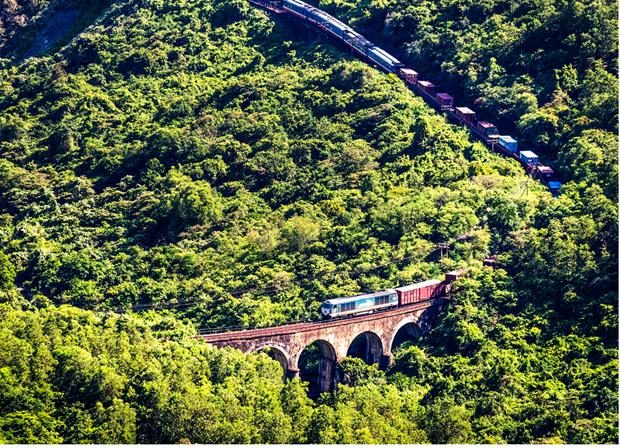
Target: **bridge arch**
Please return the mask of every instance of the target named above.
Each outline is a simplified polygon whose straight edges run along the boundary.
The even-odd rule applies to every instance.
[[[262,352],[266,354],[273,359],[279,362],[279,363],[283,369],[283,378],[287,378],[286,377],[289,371],[289,363],[290,357],[286,350],[273,344],[262,344],[257,347],[256,352]]]
[[[304,347],[299,354],[297,364],[300,374],[302,380],[310,381],[310,390],[318,393],[333,390],[337,381],[337,372],[336,368],[337,356],[336,350],[332,344],[328,341],[323,339],[316,339]]]
[[[389,343],[389,351],[392,353],[404,342],[408,340],[417,340],[423,333],[422,329],[415,318],[410,316],[400,321],[394,328]]]
[[[384,350],[384,345],[380,337],[373,331],[364,331],[356,336],[349,345],[346,356],[349,356],[361,358],[365,363],[371,365],[380,363]]]

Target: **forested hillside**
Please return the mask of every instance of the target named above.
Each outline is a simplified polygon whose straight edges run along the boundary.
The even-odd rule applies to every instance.
[[[414,97],[397,78],[380,73],[291,22],[276,20],[242,0],[117,0],[96,15],[96,24],[76,34],[66,47],[24,60],[15,41],[7,36],[0,61],[0,427],[0,443],[155,443],[159,442],[248,443],[440,443],[617,442],[617,141],[615,125],[614,57],[602,29],[592,41],[592,55],[556,54],[564,69],[556,84],[524,67],[500,69],[531,82],[523,94],[532,110],[508,102],[490,114],[542,125],[528,127],[532,139],[555,150],[569,181],[556,200],[514,162],[492,153]],[[200,327],[269,325],[316,317],[322,300],[429,279],[456,267],[467,267],[469,274],[436,328],[424,339],[403,345],[388,373],[349,358],[341,366],[345,380],[336,393],[312,401],[299,380],[282,383],[280,366],[265,355],[213,349],[192,338]],[[445,31],[428,16],[424,27],[397,21],[398,6],[328,3],[369,30],[390,29],[384,37],[403,49],[423,27],[429,37]],[[434,246],[464,236],[442,260]],[[416,5],[415,14],[439,14],[442,3]],[[500,269],[482,268],[480,258],[497,253]],[[530,48],[514,47],[512,59],[529,60]],[[468,79],[455,69],[449,79],[467,90]],[[431,68],[441,64],[421,51],[414,56]],[[503,82],[488,80],[491,91],[515,91]],[[611,8],[600,4],[600,15],[608,25]],[[483,24],[490,13],[481,9],[476,15]],[[546,119],[558,124],[547,133]],[[543,25],[555,18],[536,17]]]

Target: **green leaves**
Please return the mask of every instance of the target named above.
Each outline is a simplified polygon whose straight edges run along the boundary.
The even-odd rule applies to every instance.
[[[587,130],[581,136],[572,138],[559,155],[560,166],[566,175],[571,176],[575,181],[589,185],[596,184],[603,188],[607,196],[611,199],[617,199],[617,186],[614,182],[618,175],[618,158],[617,149],[618,143],[617,138],[613,133],[597,130]]]
[[[383,372],[379,370],[377,365],[368,366],[362,359],[350,357],[347,357],[340,362],[339,366],[342,371],[342,382],[352,387],[356,387],[371,384],[378,385],[385,384],[385,376]]]
[[[0,417],[0,442],[4,443],[21,444],[53,444],[62,443],[63,439],[60,435],[58,431],[63,426],[60,422],[53,418],[46,412],[30,413],[32,412],[18,411],[20,412],[9,413]]]
[[[0,324],[3,340],[19,341],[26,346],[19,351],[25,363],[44,362],[36,370],[51,370],[50,376],[37,376],[21,370],[25,375],[18,379],[11,375],[20,371],[18,359],[8,358],[8,347],[5,343],[0,360],[0,377],[4,378],[0,393],[0,437],[8,442],[36,443],[67,442],[96,443],[175,442],[184,438],[197,442],[285,443],[291,440],[291,419],[283,412],[284,400],[292,400],[285,405],[307,419],[311,407],[304,390],[283,385],[281,365],[263,355],[244,355],[235,351],[216,351],[200,341],[185,337],[174,342],[155,338],[153,332],[162,322],[138,320],[130,316],[101,319],[89,313],[71,308],[51,308],[46,311],[34,312],[9,311]],[[30,399],[19,401],[7,400],[20,389]],[[49,351],[52,355],[46,359],[36,357],[41,351]],[[42,393],[48,385],[55,392],[51,395]],[[20,328],[25,324],[29,324],[28,335]],[[179,331],[183,327],[174,322]],[[10,409],[17,405],[21,410]]]
[[[207,228],[219,219],[222,214],[222,206],[219,198],[212,190],[209,184],[204,181],[194,181],[175,170],[171,170],[164,181],[165,192],[160,203],[159,219],[166,224],[169,230],[176,231],[181,227],[195,225],[201,225]]]
[[[14,285],[16,271],[14,265],[9,258],[4,252],[0,252],[0,290],[7,290],[15,286]]]
[[[458,444],[471,443],[473,434],[469,420],[471,413],[463,406],[456,405],[453,399],[447,398],[434,400],[425,410],[424,418],[423,422],[428,431],[431,443],[438,444]]]

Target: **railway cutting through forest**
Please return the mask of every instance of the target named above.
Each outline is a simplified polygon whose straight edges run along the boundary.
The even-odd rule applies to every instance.
[[[324,320],[292,323],[266,328],[240,330],[224,329],[220,332],[198,335],[203,341],[218,347],[232,347],[245,352],[265,351],[282,365],[285,378],[299,376],[303,355],[309,346],[315,346],[319,353],[317,388],[321,392],[334,389],[338,382],[337,363],[348,355],[360,356],[367,364],[378,364],[382,369],[389,366],[399,337],[415,339],[428,330],[433,320],[448,301],[452,282],[460,276],[461,272],[451,272],[444,281],[432,280],[391,290],[351,297],[325,301],[321,308]],[[398,75],[409,88],[440,112],[447,114],[448,118],[469,128],[473,136],[489,147],[519,161],[530,175],[546,184],[555,196],[561,185],[557,180],[552,169],[539,163],[537,155],[529,151],[517,152],[517,141],[509,136],[500,136],[494,124],[477,120],[474,112],[465,107],[454,107],[454,98],[446,92],[435,93],[436,86],[429,81],[420,80],[417,72],[407,67],[395,58],[332,16],[299,0],[248,0],[252,3],[279,15],[287,15],[345,43],[357,56],[384,71]],[[414,299],[405,300],[403,295],[419,290]],[[449,250],[449,245],[442,245],[442,256],[444,248]]]
[[[558,195],[562,186],[558,176],[552,168],[542,163],[539,156],[531,150],[524,150],[519,147],[519,142],[510,135],[501,135],[497,127],[492,123],[478,119],[476,112],[465,106],[455,107],[455,97],[446,92],[437,91],[437,86],[428,80],[423,80],[418,72],[408,67],[396,58],[367,39],[355,30],[329,14],[300,0],[249,0],[250,3],[282,16],[288,17],[333,39],[342,44],[360,59],[388,73],[394,74],[402,80],[408,88],[422,98],[426,103],[439,112],[445,114],[449,121],[466,127],[474,138],[480,141],[490,149],[515,160],[521,165],[528,175],[544,184],[554,196]]]

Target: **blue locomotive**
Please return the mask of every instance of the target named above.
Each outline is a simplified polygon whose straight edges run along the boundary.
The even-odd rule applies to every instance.
[[[396,290],[392,289],[388,289],[383,291],[367,294],[363,294],[355,296],[333,299],[325,301],[321,306],[321,314],[324,319],[329,319],[368,312],[390,308],[398,306],[398,298]]]
[[[267,8],[273,11],[286,13],[322,30],[341,41],[354,51],[367,60],[385,71],[397,75],[407,84],[410,89],[426,99],[429,104],[438,110],[447,114],[450,119],[469,128],[473,135],[490,148],[516,160],[522,164],[528,174],[544,183],[550,189],[554,196],[558,194],[562,183],[557,179],[553,169],[539,162],[537,157],[525,157],[516,151],[517,144],[516,140],[509,136],[500,136],[496,127],[491,123],[477,120],[475,112],[466,107],[454,107],[454,98],[446,92],[435,93],[436,86],[429,81],[418,79],[418,73],[408,68],[396,58],[371,42],[353,29],[325,12],[300,0],[249,0],[250,2]]]

